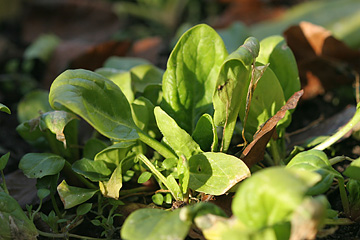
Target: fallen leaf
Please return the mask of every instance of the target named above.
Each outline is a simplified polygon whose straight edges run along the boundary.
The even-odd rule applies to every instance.
[[[340,85],[346,85],[354,83],[355,77],[353,71],[360,72],[360,51],[349,48],[346,44],[332,36],[331,32],[321,27],[308,22],[301,22],[299,25],[293,26],[287,29],[284,33],[287,43],[293,52],[298,63],[299,73],[304,94],[302,100],[309,99],[324,93],[328,90],[338,87]]]
[[[301,90],[294,93],[288,100],[284,106],[282,106],[280,110],[264,124],[262,128],[260,129],[254,134],[253,141],[245,148],[240,157],[245,163],[249,168],[262,160],[265,152],[266,146],[269,141],[274,134],[276,134],[276,126],[279,121],[285,116],[287,110],[293,109],[296,107],[299,100],[305,91]]]

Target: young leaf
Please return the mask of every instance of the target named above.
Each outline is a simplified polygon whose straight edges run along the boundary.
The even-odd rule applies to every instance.
[[[37,197],[38,196],[40,200],[42,200],[46,197],[50,195],[50,190],[48,189],[38,189],[37,193]]]
[[[172,52],[168,60],[167,68],[163,77],[163,98],[162,107],[177,123],[180,127],[190,134],[193,132],[196,123],[201,116],[205,113],[212,114],[213,110],[212,103],[212,98],[215,88],[215,82],[221,66],[227,54],[223,41],[217,33],[211,27],[201,24],[192,28],[182,35]]]
[[[221,195],[223,194],[236,184],[242,180],[250,176],[250,172],[248,168],[242,160],[233,156],[222,153],[218,153],[206,152],[207,153],[202,153],[192,156],[188,161],[190,174],[189,185],[190,188],[196,191],[203,192],[207,194],[216,195]]]
[[[276,129],[278,123],[285,115],[287,111],[296,107],[299,100],[303,93],[302,90],[295,93],[287,102],[274,116],[267,120],[260,130],[254,135],[253,140],[244,150],[242,153],[241,158],[246,164],[249,168],[251,167],[263,159],[266,147],[267,144],[273,135]]]
[[[165,211],[161,209],[152,209],[147,208],[143,209],[140,209],[134,212],[125,220],[124,224],[121,229],[121,238],[129,240],[134,240],[145,239],[149,240],[168,239],[184,239],[187,235],[191,225],[191,221],[186,220],[184,221],[180,219],[180,209],[171,212]]]
[[[67,145],[67,143],[64,132],[65,126],[71,121],[78,118],[74,115],[74,114],[63,111],[50,111],[52,112],[48,112],[41,115],[39,125],[40,130],[43,131],[48,128],[52,133],[56,134],[56,139],[59,141],[63,142],[65,149]]]
[[[105,197],[110,197],[116,199],[120,198],[119,197],[119,192],[122,186],[122,164],[120,163],[116,168],[108,181],[100,181],[99,183],[100,189],[102,193]]]
[[[298,154],[287,164],[286,168],[303,170],[316,172],[320,174],[322,179],[315,185],[309,189],[308,194],[311,195],[316,195],[321,194],[328,190],[333,182],[334,177],[343,178],[341,174],[334,169],[332,167],[325,153],[319,150],[312,149]]]
[[[152,197],[152,201],[157,205],[161,206],[163,204],[164,198],[162,194],[160,193],[156,193],[158,194],[154,194]]]
[[[287,45],[283,37],[279,36],[272,36],[262,40],[260,43],[260,50],[259,55],[257,61],[265,65],[265,64],[270,63],[270,67],[277,77],[283,90],[284,94],[285,100],[288,100],[295,92],[300,90],[300,82],[297,64],[294,56],[291,50]]]
[[[72,168],[76,173],[80,174],[94,182],[108,180],[112,172],[111,171],[107,166],[105,162],[105,161],[98,160],[96,161],[84,158],[82,159],[77,161],[72,164]]]
[[[90,211],[92,207],[92,203],[85,203],[77,207],[76,212],[77,216],[85,215],[86,214]]]
[[[9,114],[11,114],[11,112],[9,108],[3,104],[0,103],[0,111],[5,112]]]
[[[144,171],[146,172],[142,172],[138,179],[138,183],[142,184],[143,183],[144,183],[150,179],[152,175],[150,172]]]
[[[29,219],[21,208],[17,201],[12,197],[4,192],[0,192],[0,239],[26,239],[33,240],[37,239],[38,233],[36,228],[32,221],[29,220]]]
[[[59,173],[63,168],[66,160],[63,158],[57,155],[49,153],[29,153],[24,155],[20,161],[19,167],[24,173],[28,178],[41,178],[44,176],[53,175]]]
[[[175,120],[172,118],[164,111],[159,107],[155,107],[154,112],[157,124],[160,130],[170,147],[175,151],[178,156],[184,155],[188,159],[193,155],[202,152],[199,145],[198,145],[186,131],[179,127]]]
[[[39,117],[41,113],[45,113],[52,110],[48,100],[49,94],[49,92],[44,90],[34,90],[36,91],[32,91],[25,95],[23,99],[19,102],[17,109],[18,113],[18,119],[20,123],[34,119]]]
[[[213,96],[213,102],[215,111],[214,118],[215,125],[224,127],[221,146],[220,150],[224,152],[228,150],[242,102],[246,100],[247,86],[249,85],[251,65],[258,54],[259,50],[259,44],[256,38],[250,37],[244,43],[244,44],[226,58],[221,68],[216,84],[216,90]]]
[[[161,69],[149,64],[145,65],[141,65],[133,67],[130,72],[131,74],[131,79],[134,93],[139,92],[144,92],[147,86],[152,85],[158,85],[162,83],[162,77],[164,73],[165,72]]]
[[[351,163],[345,170],[344,173],[346,176],[356,180],[360,180],[360,158],[352,162]]]
[[[59,195],[64,205],[64,208],[67,209],[71,208],[85,202],[95,195],[94,194],[99,191],[98,190],[90,189],[86,189],[77,187],[69,186],[64,179],[58,186],[57,189]]]
[[[237,191],[232,204],[232,210],[237,219],[249,229],[255,229],[259,230],[265,227],[273,226],[290,220],[292,213],[304,200],[307,190],[319,180],[318,174],[307,172],[299,172],[293,171],[279,167],[272,167],[256,172],[249,178],[242,183]]]
[[[129,71],[120,70],[113,68],[101,68],[94,71],[97,73],[107,78],[116,84],[124,94],[126,97],[129,103],[132,103],[134,99],[134,93],[132,90],[132,85],[131,76]]]
[[[217,134],[216,127],[211,116],[208,114],[203,114],[197,123],[194,131],[192,135],[192,137],[199,145],[202,151],[216,151],[218,146],[218,138]]]
[[[124,141],[112,145],[104,149],[97,154],[96,155],[94,159],[96,161],[100,161],[98,160],[104,161],[107,163],[108,167],[109,167],[114,170],[127,155],[130,150],[136,143],[135,141]]]
[[[6,166],[8,161],[8,160],[10,156],[10,152],[9,152],[5,154],[0,157],[0,172],[2,169],[3,171]]]
[[[67,70],[56,78],[51,87],[49,97],[50,104],[53,108],[58,109],[69,110],[79,115],[83,118],[102,134],[110,138],[118,140],[131,140],[138,139],[137,128],[132,118],[130,106],[125,96],[119,88],[113,82],[98,74],[85,70]]]

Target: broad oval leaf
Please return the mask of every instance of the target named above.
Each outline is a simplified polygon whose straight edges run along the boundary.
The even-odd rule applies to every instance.
[[[64,208],[67,209],[71,208],[85,202],[95,195],[95,193],[99,191],[100,190],[94,189],[88,189],[70,186],[67,184],[65,180],[64,180],[58,185],[57,190],[60,197],[60,198],[64,205]]]
[[[123,140],[138,139],[137,129],[131,115],[130,105],[122,91],[111,81],[100,75],[90,71],[84,70],[67,70],[58,76],[53,83],[50,89],[49,101],[51,106],[56,109],[69,110],[79,115],[83,118],[102,134],[112,139]]]
[[[205,113],[212,114],[213,110],[212,103],[212,98],[215,88],[216,79],[221,66],[224,60],[227,55],[227,51],[221,38],[214,29],[204,24],[200,24],[192,28],[182,35],[172,52],[168,60],[167,68],[163,77],[163,98],[162,107],[177,123],[184,130],[191,134],[195,127],[196,121]]]
[[[147,240],[184,239],[187,235],[191,225],[191,221],[187,220],[184,221],[180,219],[180,209],[173,211],[165,211],[161,209],[157,209],[143,208],[145,209],[140,209],[134,212],[125,220],[124,224],[121,229],[121,238],[128,240],[138,240],[142,239]]]
[[[309,189],[308,194],[311,195],[317,195],[323,193],[328,190],[333,182],[334,177],[343,178],[341,174],[334,169],[332,167],[325,153],[319,150],[313,149],[298,154],[287,164],[286,168],[303,170],[316,172],[320,174],[322,179],[315,185]]]
[[[29,220],[29,219],[21,208],[17,201],[12,197],[4,192],[0,192],[0,239],[26,239],[33,240],[37,239],[38,233],[36,228],[32,221]]]
[[[188,160],[190,175],[189,183],[189,187],[194,190],[199,192],[203,192],[207,194],[216,195],[221,195],[228,191],[229,189],[242,180],[250,176],[250,172],[249,169],[242,160],[234,156],[223,153],[215,152],[207,152],[205,153],[201,153],[193,156]]]
[[[277,77],[283,90],[284,94],[285,100],[289,99],[295,92],[300,90],[300,82],[297,64],[294,56],[291,50],[287,45],[283,37],[281,36],[272,36],[262,40],[260,43],[260,51],[258,56],[257,61],[265,65],[265,64],[270,63],[270,67]]]
[[[29,153],[24,155],[20,161],[19,167],[24,173],[28,178],[41,178],[44,176],[53,175],[59,173],[63,168],[66,160],[63,158],[57,155],[49,153]]]
[[[159,107],[155,107],[154,112],[157,124],[160,130],[170,147],[175,151],[178,156],[184,155],[188,159],[193,155],[202,152],[199,145],[195,142],[191,136],[183,129],[179,127],[175,120],[172,118],[164,111]]]
[[[306,195],[308,188],[312,186],[315,182],[319,180],[318,174],[307,172],[300,172],[280,167],[272,167],[257,172],[243,182],[239,187],[235,195],[232,205],[233,212],[237,219],[246,226],[251,229],[259,229],[288,221],[290,221],[292,213],[302,202]]]
[[[84,158],[82,159],[77,161],[72,164],[72,168],[75,172],[80,174],[94,182],[108,180],[110,175],[112,174],[111,170],[109,169],[104,161],[96,161]]]

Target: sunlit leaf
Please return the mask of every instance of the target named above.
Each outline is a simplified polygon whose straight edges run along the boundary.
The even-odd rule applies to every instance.
[[[64,205],[64,208],[67,209],[71,208],[85,202],[94,196],[98,190],[81,188],[77,187],[69,186],[64,179],[58,186],[57,189],[59,195]]]

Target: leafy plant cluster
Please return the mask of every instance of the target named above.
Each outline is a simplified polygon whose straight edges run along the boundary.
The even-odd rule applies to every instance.
[[[82,237],[69,232],[81,223],[86,215],[92,214],[91,224],[103,228],[102,237],[111,238],[120,228],[116,222],[121,216],[117,208],[123,205],[127,206],[132,197],[150,192],[152,200],[157,207],[146,207],[135,211],[127,217],[121,228],[121,237],[125,239],[182,239],[200,229],[206,239],[271,239],[311,239],[327,224],[343,224],[359,220],[359,160],[355,160],[344,173],[350,179],[345,183],[344,176],[332,168],[332,164],[349,158],[339,157],[330,160],[323,151],[337,141],[359,120],[360,110],[342,130],[311,149],[296,148],[289,155],[286,151],[285,130],[291,121],[291,114],[302,94],[295,59],[281,36],[273,36],[260,41],[250,36],[239,48],[229,54],[219,34],[210,27],[202,24],[192,28],[181,36],[169,57],[166,70],[162,70],[141,59],[111,58],[99,69],[94,72],[85,70],[67,70],[55,79],[49,92],[35,91],[18,105],[19,119],[22,123],[17,128],[18,133],[29,142],[43,149],[44,153],[28,153],[21,159],[19,167],[28,178],[36,178],[40,204],[36,210],[28,206],[28,217],[8,193],[5,180],[0,193],[1,223],[1,236],[5,239],[19,238],[34,239],[38,234],[50,237]],[[324,195],[334,184],[338,186],[344,209],[343,213],[334,211]],[[208,201],[214,198],[235,193],[231,206],[233,215],[229,216],[220,208]],[[82,146],[80,139],[84,122],[80,118],[96,129]],[[51,227],[52,233],[38,231],[32,221],[37,215]],[[48,215],[40,212],[43,200],[47,198],[51,200],[54,209]],[[9,153],[0,159],[0,170],[5,167]],[[60,197],[64,207],[57,206],[56,194]],[[29,105],[35,106],[42,111],[39,116]],[[1,110],[11,113],[9,109],[2,105]]]

